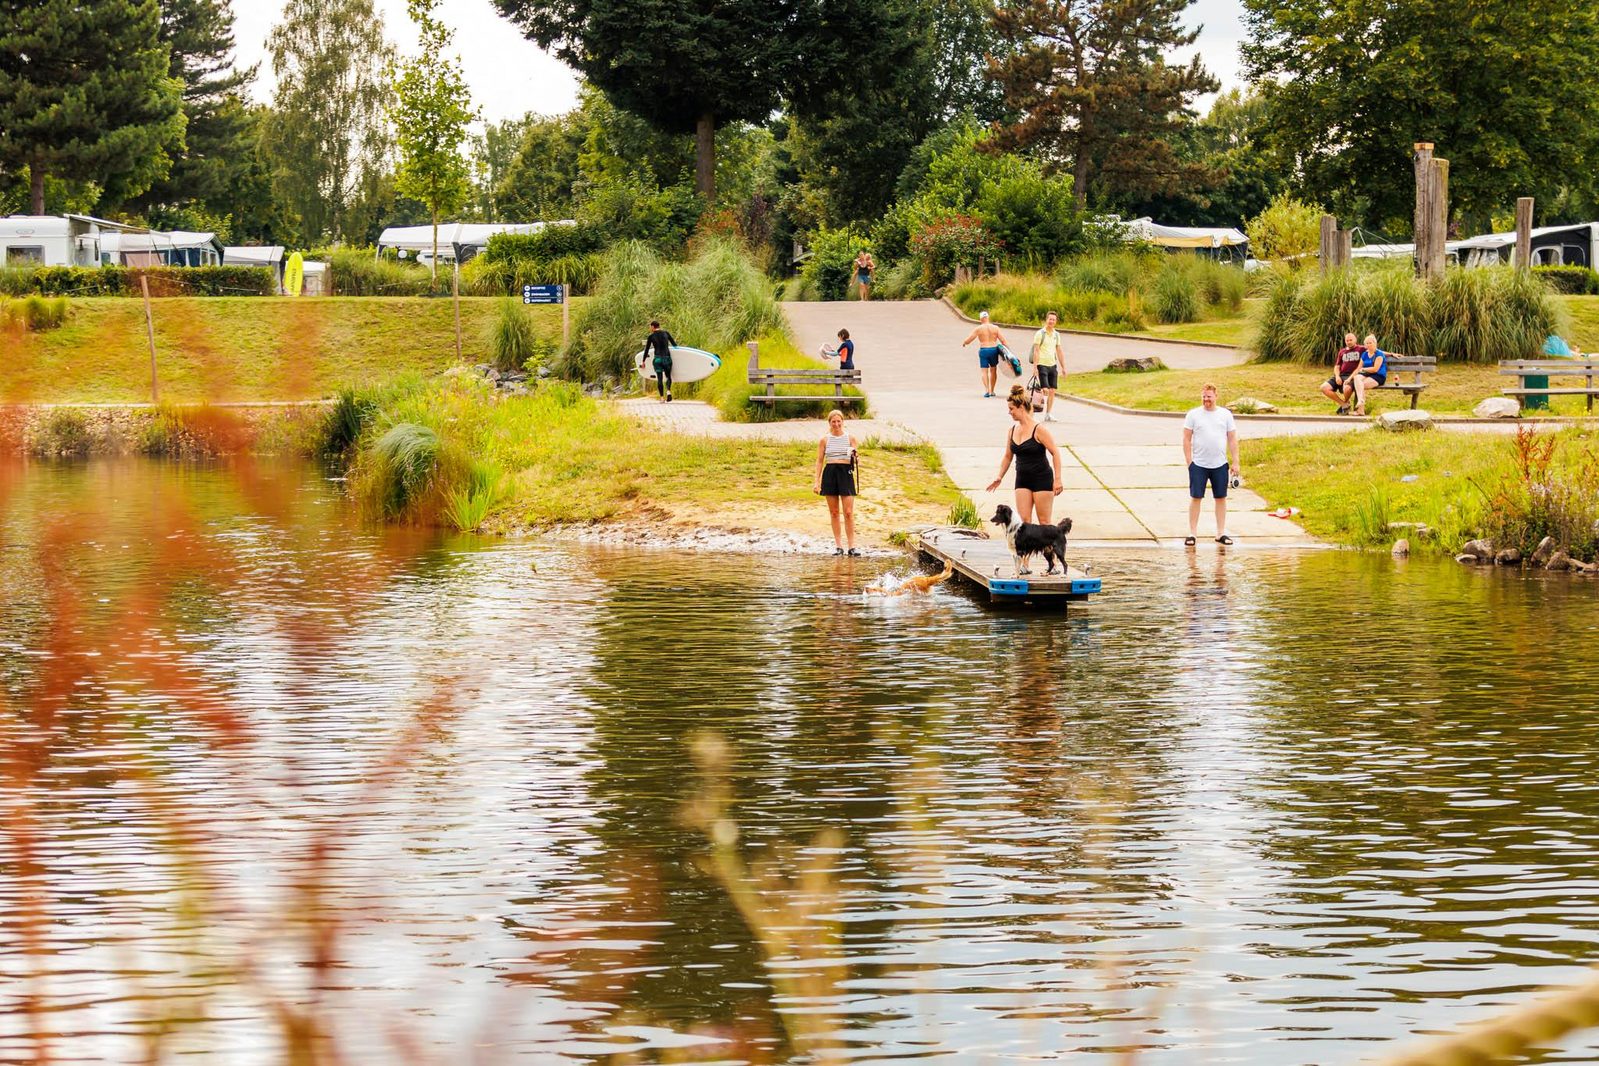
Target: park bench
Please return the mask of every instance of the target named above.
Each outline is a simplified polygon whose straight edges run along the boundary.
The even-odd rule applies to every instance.
[[[862,379],[860,369],[846,370],[834,368],[764,368],[759,365],[758,343],[751,340],[748,344],[750,351],[748,382],[752,385],[765,388],[765,393],[751,396],[753,402],[772,404],[781,401],[830,401],[840,404],[864,401],[864,397],[844,395],[845,385],[859,386]],[[778,395],[775,388],[778,384],[800,384],[813,386],[820,389],[832,384],[832,395]]]
[[[1436,372],[1437,360],[1432,356],[1409,356],[1390,352],[1386,358],[1387,382],[1378,389],[1385,390],[1397,390],[1408,394],[1410,401],[1410,409],[1416,410],[1420,394],[1427,386],[1422,380],[1422,374]],[[1411,374],[1411,381],[1396,380],[1400,374]]]
[[[1502,389],[1503,394],[1516,397],[1518,404],[1524,408],[1528,396],[1580,395],[1586,397],[1586,409],[1591,415],[1594,405],[1594,399],[1599,392],[1595,385],[1595,376],[1599,374],[1599,356],[1585,355],[1574,358],[1560,358],[1505,360],[1499,363],[1499,374],[1519,377],[1519,387]],[[1582,377],[1586,383],[1582,386],[1550,387],[1549,378],[1565,378]],[[1528,386],[1527,378],[1542,378],[1544,383],[1543,387]]]

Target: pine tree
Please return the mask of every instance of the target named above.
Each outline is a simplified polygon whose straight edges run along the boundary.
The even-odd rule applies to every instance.
[[[272,32],[268,44],[277,85],[276,101],[263,130],[263,148],[274,169],[275,184],[301,222],[302,238],[308,241],[341,235],[351,204],[373,184],[392,147],[386,116],[392,90],[386,77],[394,52],[385,39],[383,25],[370,0],[288,0],[282,21]]]
[[[461,207],[470,192],[469,169],[462,151],[468,124],[475,116],[459,61],[449,54],[454,33],[434,16],[438,0],[409,0],[408,13],[420,32],[420,53],[401,66],[391,113],[401,154],[396,183],[397,192],[423,203],[429,210],[433,231],[433,274],[437,275],[438,227],[441,214]]]
[[[1166,194],[1219,178],[1203,165],[1180,159],[1173,142],[1192,117],[1192,99],[1218,87],[1197,57],[1185,66],[1167,65],[1164,53],[1193,44],[1199,31],[1182,29],[1180,17],[1192,0],[999,0],[995,9],[995,27],[1012,48],[991,61],[990,69],[1019,120],[998,127],[998,145],[1038,149],[1071,163],[1078,208],[1084,207],[1091,193],[1099,203]]]
[[[169,49],[160,38],[159,8],[156,0],[0,0],[0,165],[12,172],[29,171],[31,211],[43,214],[46,176],[95,183],[112,203],[141,192],[166,172],[173,154],[182,148],[185,121],[180,104],[181,83],[169,76]]]

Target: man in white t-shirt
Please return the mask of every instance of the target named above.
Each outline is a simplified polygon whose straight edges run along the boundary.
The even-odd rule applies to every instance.
[[[1234,543],[1226,531],[1226,501],[1229,485],[1239,485],[1238,439],[1234,417],[1228,409],[1217,405],[1217,386],[1207,383],[1202,388],[1201,405],[1188,411],[1184,419],[1183,449],[1188,471],[1190,496],[1189,519],[1190,534],[1185,538],[1185,545],[1196,545],[1199,516],[1206,486],[1210,486],[1215,503],[1216,542],[1225,545]]]

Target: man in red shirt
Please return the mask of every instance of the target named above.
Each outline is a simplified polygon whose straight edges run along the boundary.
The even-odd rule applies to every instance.
[[[1337,415],[1347,415],[1351,409],[1349,403],[1354,391],[1353,377],[1361,365],[1361,354],[1363,350],[1357,342],[1355,332],[1346,332],[1344,339],[1344,347],[1337,352],[1333,375],[1321,384],[1321,391],[1324,396],[1338,404]]]

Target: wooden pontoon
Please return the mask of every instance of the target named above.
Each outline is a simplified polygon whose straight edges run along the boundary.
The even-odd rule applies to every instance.
[[[1101,580],[1069,565],[1064,574],[1044,575],[1045,560],[1039,555],[1028,562],[1034,573],[1027,575],[1017,574],[1014,560],[1004,539],[983,537],[980,533],[957,527],[937,527],[920,532],[918,546],[921,553],[940,563],[949,563],[959,575],[986,591],[993,603],[1048,605],[1064,607],[1071,602],[1082,602],[1101,590]]]

